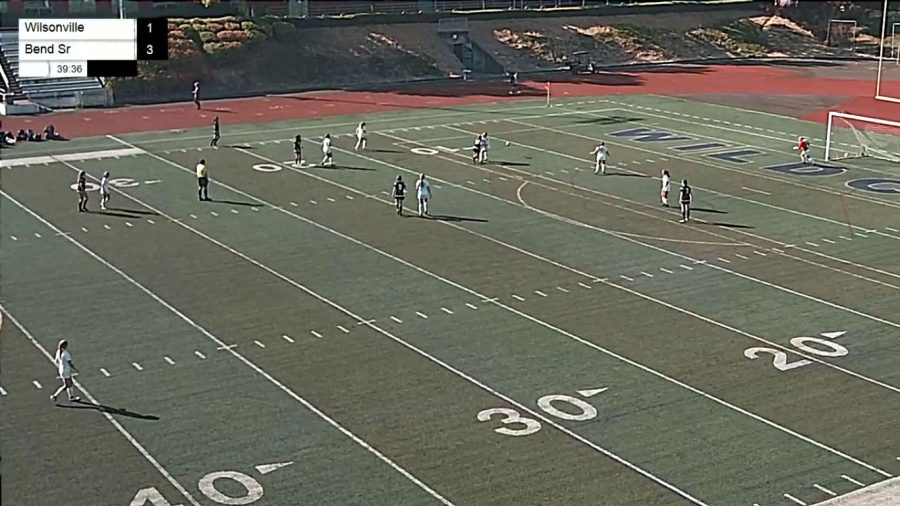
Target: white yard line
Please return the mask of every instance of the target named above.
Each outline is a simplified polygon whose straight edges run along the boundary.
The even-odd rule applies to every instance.
[[[105,411],[100,411],[101,414],[142,456],[146,460],[193,506],[202,506],[193,496],[190,492],[175,479],[168,470],[161,465],[137,440],[133,435],[129,432],[109,413]],[[31,343],[37,349],[53,364],[54,358],[40,342],[14,317],[8,311],[5,307],[0,306],[0,311]],[[87,389],[80,381],[74,379],[74,383],[88,401],[96,405],[101,404]]]
[[[451,502],[365,441],[354,434],[254,363],[233,349],[228,349],[227,352],[319,417],[334,428],[368,451],[381,461],[408,479],[441,503],[452,506]],[[219,346],[226,346],[223,341],[123,271],[78,241],[68,236],[63,237],[77,247],[140,290]],[[55,232],[63,232],[54,225],[1,190],[1,195]],[[173,221],[172,217],[127,194],[122,194],[129,199]],[[178,486],[193,505],[200,506],[179,484]],[[175,222],[183,227],[196,231],[180,222]],[[177,483],[172,480],[174,486]],[[161,465],[158,469],[162,471]]]

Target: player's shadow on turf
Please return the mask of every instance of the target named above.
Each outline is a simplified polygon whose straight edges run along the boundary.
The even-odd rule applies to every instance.
[[[652,176],[650,176],[645,174],[630,172],[615,171],[607,170],[606,174],[607,176],[628,177],[648,178]]]
[[[426,218],[432,219],[437,221],[458,222],[469,222],[486,223],[489,221],[485,219],[467,217],[450,215],[431,215]]]
[[[720,222],[700,222],[703,224],[722,227],[726,228],[747,229],[753,229],[756,227],[745,225],[728,223]]]
[[[346,165],[320,166],[311,167],[323,170],[345,170],[368,171],[376,171],[377,169],[365,167],[351,166]]]
[[[501,161],[497,161],[493,163],[495,163],[499,165],[514,166],[512,167],[523,166],[529,166],[532,164],[525,162],[519,162]]]
[[[372,149],[374,150],[369,150],[376,153],[401,153],[403,152],[398,150],[382,149]]]
[[[121,218],[134,219],[139,219],[141,216],[138,214],[128,214],[124,212],[114,212],[107,210],[101,210],[99,211],[92,211],[93,214],[97,214]]]
[[[589,124],[603,126],[621,124],[635,122],[645,121],[644,118],[613,116],[596,116],[586,119],[582,119],[574,122],[580,124]],[[590,113],[586,112],[583,114],[587,115]]]
[[[57,407],[68,409],[83,409],[94,410],[110,414],[128,417],[138,419],[155,421],[160,420],[160,417],[153,415],[147,415],[138,413],[122,408],[113,407],[100,404],[96,404],[84,401],[73,401],[75,404],[58,404]]]
[[[691,210],[693,212],[703,212],[707,213],[724,214],[728,214],[728,212],[714,209],[702,208],[698,208],[692,207]]]
[[[213,199],[209,199],[209,202],[212,202],[222,204],[242,206],[251,207],[261,207],[263,204],[256,203],[236,201],[225,200]]]
[[[110,207],[106,210],[118,211],[124,213],[128,213],[138,215],[145,215],[158,216],[158,213],[153,211],[147,211],[125,208],[114,208]],[[107,212],[103,214],[108,214]]]

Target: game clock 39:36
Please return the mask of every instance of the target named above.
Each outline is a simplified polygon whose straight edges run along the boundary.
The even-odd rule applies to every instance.
[[[61,64],[57,64],[55,69],[57,74],[66,74],[81,75],[85,69],[83,64],[79,63],[63,63]]]

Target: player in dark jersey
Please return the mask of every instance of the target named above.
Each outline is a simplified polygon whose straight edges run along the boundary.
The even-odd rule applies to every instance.
[[[393,186],[392,195],[395,201],[395,204],[397,215],[402,215],[404,197],[405,199],[406,187],[405,183],[402,179],[402,175],[398,175],[395,182]]]
[[[294,140],[293,147],[295,157],[294,162],[295,165],[300,166],[302,159],[302,142],[301,135],[297,134]]]
[[[86,175],[85,171],[79,171],[76,183],[76,189],[79,195],[78,210],[80,212],[86,212],[88,211],[87,207],[88,197],[86,186]]]
[[[473,142],[472,151],[472,155],[473,163],[477,163],[479,159],[481,152],[483,142],[482,141],[482,137],[480,133]]]
[[[692,201],[692,190],[686,179],[682,180],[681,187],[679,191],[679,199],[682,217],[679,223],[687,223],[690,219],[690,209]]]
[[[201,110],[200,97],[200,85],[199,81],[193,83],[192,98],[197,110]]]
[[[216,147],[217,149],[217,144],[220,138],[220,127],[219,118],[220,117],[216,116],[213,123],[213,139],[211,140],[210,147]]]

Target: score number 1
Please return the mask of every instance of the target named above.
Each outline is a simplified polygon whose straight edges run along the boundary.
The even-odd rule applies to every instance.
[[[168,18],[141,18],[137,20],[137,36],[136,40],[137,48],[137,60],[166,60],[168,57]]]

